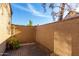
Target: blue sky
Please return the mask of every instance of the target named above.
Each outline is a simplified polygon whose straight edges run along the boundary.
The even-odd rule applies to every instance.
[[[38,25],[39,24],[40,25],[50,23],[55,21],[52,19],[51,12],[52,10],[51,9],[47,7],[47,12],[44,12],[44,10],[41,4],[42,3],[12,3],[11,5],[13,14],[12,15],[12,22],[13,24],[24,25],[28,25],[30,19],[33,23],[33,25]],[[73,6],[73,9],[76,4],[70,4],[72,8]],[[66,16],[68,12],[66,11],[65,10],[64,16]],[[57,12],[59,11],[58,8],[53,9]],[[77,10],[79,13],[79,6],[78,4]],[[58,3],[57,5],[59,5]],[[67,8],[66,7],[66,9],[67,9]]]
[[[27,25],[30,19],[33,23],[33,25],[38,25],[39,24],[40,25],[49,23],[53,22],[53,20],[51,16],[51,13],[48,11],[51,11],[51,9],[48,9],[48,10],[45,14],[43,8],[40,3],[31,3],[33,4],[27,3],[13,3],[11,4],[12,8],[12,13],[13,11],[12,20],[13,25],[14,24],[23,25]]]

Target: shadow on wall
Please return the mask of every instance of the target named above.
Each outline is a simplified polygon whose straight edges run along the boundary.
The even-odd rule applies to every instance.
[[[72,52],[71,47],[71,36],[66,30],[62,29],[63,25],[62,28],[60,24],[60,27],[56,27],[57,25],[58,24],[52,25],[54,24],[47,24],[49,25],[44,25],[35,27],[31,27],[21,26],[16,25],[15,28],[15,32],[14,36],[18,39],[20,43],[25,43],[34,42],[34,41],[39,43],[44,46],[50,50],[50,54],[53,55],[51,54],[56,55],[71,55],[71,50]]]
[[[15,29],[15,35],[14,36],[21,42],[19,43],[23,43],[34,42],[34,41],[39,43],[49,49],[51,52],[50,51],[51,55],[55,54],[53,55],[62,55],[60,56],[64,55],[68,56],[73,55],[79,55],[79,50],[78,52],[79,48],[79,38],[78,40],[79,36],[79,19],[77,18],[78,19],[65,21],[55,23],[53,24],[54,23],[39,26],[33,27],[28,27],[15,25],[16,29],[15,27],[16,31]]]
[[[14,36],[18,39],[20,43],[28,43],[36,41],[35,40],[36,31],[34,30],[36,30],[35,27],[29,27],[31,26],[27,27],[29,26],[25,27],[27,26],[22,26],[16,25],[15,28],[14,35],[12,36]]]
[[[71,42],[72,39],[70,34],[66,32],[60,32],[56,31],[58,32],[54,32],[54,51],[56,54],[65,56],[66,55],[72,55],[72,48],[71,50],[72,46],[72,40]]]

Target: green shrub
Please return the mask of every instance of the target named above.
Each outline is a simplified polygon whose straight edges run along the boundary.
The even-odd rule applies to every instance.
[[[14,37],[10,37],[12,38],[9,38],[7,42],[8,46],[8,49],[15,49],[20,48],[20,44],[18,40]]]

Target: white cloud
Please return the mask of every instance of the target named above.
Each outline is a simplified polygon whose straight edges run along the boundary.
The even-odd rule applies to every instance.
[[[32,15],[42,17],[47,18],[51,18],[51,16],[47,15],[44,14],[36,10],[31,4],[27,4],[28,8],[26,8],[22,6],[15,4],[13,4],[13,6],[22,10],[32,13]]]
[[[77,7],[75,11],[78,12],[79,12],[79,6],[78,9]]]
[[[33,14],[36,16],[45,17],[50,18],[50,16],[48,15],[46,15],[36,10],[35,9],[31,4],[27,4],[28,6],[28,7],[32,13]]]
[[[15,4],[11,5],[13,6],[20,9],[24,11],[26,11],[30,12],[28,8],[25,8],[19,5]]]

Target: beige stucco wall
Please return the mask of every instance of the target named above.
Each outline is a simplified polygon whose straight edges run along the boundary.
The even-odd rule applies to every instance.
[[[72,39],[71,34],[66,27],[70,25],[63,24],[65,25],[61,24],[57,24],[59,23],[55,24],[57,23],[53,24],[49,24],[40,26],[37,27],[36,32],[36,41],[40,43],[46,47],[53,53],[53,51],[55,55],[72,55],[72,50],[71,49],[72,47],[71,42],[72,44]]]
[[[65,23],[63,26],[63,23],[58,24],[60,23],[53,23],[55,24],[52,23],[50,24],[42,25],[37,27],[36,30],[36,41],[38,42],[49,49],[51,52],[50,54],[52,54],[52,53],[56,55],[72,55],[72,49],[71,51],[72,46],[71,43],[72,39],[71,34],[66,27],[67,27]]]
[[[16,32],[15,37],[19,39],[18,40],[22,43],[34,42],[34,41],[39,43],[44,46],[50,50],[50,55],[63,55],[63,56],[67,55],[71,56],[69,55],[79,55],[79,50],[78,52],[79,48],[79,38],[78,40],[79,34],[79,27],[78,29],[79,23],[78,25],[79,21],[79,18],[77,17],[78,18],[73,18],[71,21],[71,19],[64,21],[53,23],[43,25],[35,26],[36,27],[32,26],[34,27],[23,26],[15,25],[15,32],[14,30],[15,34]]]
[[[52,24],[47,24],[49,25],[45,25],[37,26],[36,31],[36,42],[37,42],[41,44],[49,49],[50,49],[51,52],[53,52],[54,48],[54,35],[53,28]]]
[[[4,49],[5,50],[6,45],[4,48],[5,41],[10,37],[10,35],[8,27],[8,20],[11,19],[7,16],[6,15],[2,16],[0,14],[0,48],[1,46],[0,50],[0,54],[2,50],[2,54]],[[4,42],[4,43],[3,44],[3,42]]]
[[[79,18],[77,17],[78,18],[74,18],[64,21],[58,22],[45,25],[37,26],[36,33],[36,41],[47,47],[49,49],[51,50],[49,51],[54,51],[54,54],[57,55],[79,55],[79,38],[78,40],[79,36],[79,27],[78,29],[79,23]]]
[[[0,56],[5,50],[6,46],[5,42],[6,44],[6,40],[10,37],[10,31],[9,24],[10,26],[9,22],[11,19],[11,18],[8,13],[8,12],[4,6],[3,4],[1,9],[0,7]],[[3,9],[2,10],[2,8],[3,8]]]
[[[79,55],[79,29],[78,26],[79,26],[79,18],[73,18],[66,21],[61,22],[57,23],[57,26],[56,26],[56,31],[61,31],[61,33],[59,34],[60,38],[57,39],[60,40],[63,39],[64,40],[64,42],[63,41],[60,43],[61,45],[60,46],[58,46],[59,44],[57,46],[53,46],[58,48],[59,47],[61,51],[61,53],[60,52],[57,52],[56,48],[54,48],[56,51],[53,52],[57,52],[57,54],[59,54],[59,55]],[[61,48],[61,47],[63,47]],[[66,52],[64,53],[64,52]],[[62,33],[63,33],[63,34]],[[61,35],[62,34],[62,35]],[[55,39],[54,39],[55,40]],[[57,42],[57,41],[56,41]],[[59,42],[58,42],[59,43]],[[65,43],[64,43],[65,42]],[[54,44],[55,45],[55,44]],[[63,45],[63,46],[62,45]],[[65,48],[64,48],[65,47]],[[59,49],[58,49],[59,50]]]
[[[14,35],[19,41],[21,43],[28,43],[36,41],[35,40],[36,32],[36,28],[31,26],[25,26],[15,25],[14,28],[15,28],[14,31],[15,34]]]
[[[62,22],[60,23],[54,24],[55,28],[54,35],[54,53],[58,55],[64,55],[62,56],[67,55],[72,55],[72,37],[71,35],[72,29],[70,33],[70,29],[71,25],[69,24],[65,24]]]

